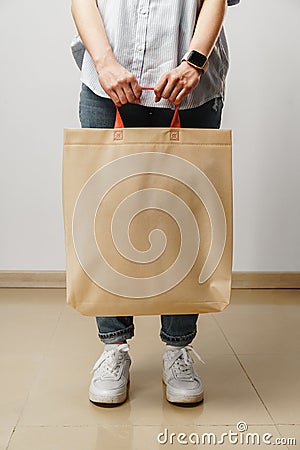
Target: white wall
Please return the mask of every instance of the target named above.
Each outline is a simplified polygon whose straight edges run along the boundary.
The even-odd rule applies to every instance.
[[[300,34],[300,0],[242,0],[242,5],[228,9],[226,24],[232,62],[228,83],[226,107],[224,113],[223,128],[234,128],[234,188],[235,220],[234,271],[300,271],[300,204],[299,200],[300,182],[299,170],[300,164],[299,140],[300,118],[299,110],[300,100],[299,86],[300,74],[299,48]],[[69,43],[75,34],[70,12],[70,2],[62,0],[15,2],[0,0],[0,83],[1,88],[0,107],[1,128],[0,161],[1,179],[0,270],[65,270],[61,192],[62,127],[78,127],[77,103],[80,85],[78,72],[70,56]]]
[[[227,100],[223,123],[223,127],[234,128],[234,181],[235,227],[234,266],[235,270],[244,271],[300,271],[300,145],[299,141],[300,119],[300,48],[300,0],[241,0],[241,6],[231,8],[228,12],[226,27],[231,50],[232,65],[228,81]]]

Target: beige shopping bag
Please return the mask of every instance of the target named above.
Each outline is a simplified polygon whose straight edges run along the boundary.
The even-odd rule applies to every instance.
[[[173,124],[171,128],[81,129],[64,129],[63,194],[67,267],[67,302],[84,315],[103,316],[201,313],[222,311],[230,301],[232,261],[232,196],[231,173],[231,132],[227,130],[173,128]]]

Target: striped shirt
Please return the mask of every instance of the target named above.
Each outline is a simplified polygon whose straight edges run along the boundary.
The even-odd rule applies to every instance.
[[[203,0],[98,0],[98,7],[103,21],[107,36],[115,56],[119,63],[136,76],[139,84],[144,87],[154,87],[162,75],[180,64],[181,59],[188,49]],[[224,98],[225,80],[229,64],[228,49],[223,27],[209,58],[209,67],[194,91],[185,97],[180,106],[183,109],[197,107],[214,98],[219,97]],[[108,97],[100,85],[94,63],[89,53],[85,51],[81,72],[81,81],[99,96]],[[150,91],[144,91],[141,98],[141,105],[156,107],[174,107],[171,103],[162,98],[158,104],[154,102],[154,94]],[[240,0],[228,0],[229,5],[237,4]]]

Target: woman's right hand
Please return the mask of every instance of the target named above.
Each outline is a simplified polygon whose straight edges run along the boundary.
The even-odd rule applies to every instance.
[[[97,71],[100,84],[104,90],[114,102],[117,107],[119,107],[127,103],[140,103],[140,97],[142,93],[142,87],[139,85],[135,76],[116,61],[110,61],[110,62],[97,67]]]

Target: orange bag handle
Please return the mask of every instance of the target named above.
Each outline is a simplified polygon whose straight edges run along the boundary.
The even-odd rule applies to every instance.
[[[179,107],[177,104],[175,107],[174,113],[170,126],[170,128],[180,128],[181,126],[179,112]],[[115,121],[114,128],[125,128],[124,125],[123,121],[120,114],[118,107],[116,107],[116,116]],[[143,87],[142,89],[145,90],[154,90],[154,88]]]

